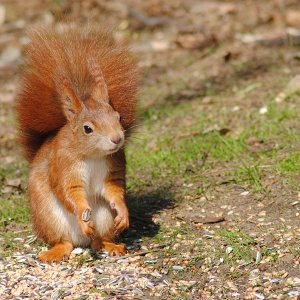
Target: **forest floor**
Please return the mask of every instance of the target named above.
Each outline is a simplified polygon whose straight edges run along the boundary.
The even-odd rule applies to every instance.
[[[265,0],[215,1],[178,0],[124,1],[4,1],[0,8],[0,246],[0,293],[4,299],[300,299],[300,157],[299,144],[300,122],[300,51],[299,32],[290,30],[287,37],[286,27],[300,27],[300,11],[297,1],[287,0],[285,8],[277,6],[280,1]],[[116,28],[115,36],[120,42],[129,43],[137,58],[141,73],[140,106],[139,110],[140,124],[127,149],[128,169],[128,200],[131,216],[131,228],[119,239],[128,245],[128,254],[121,258],[110,258],[104,253],[93,253],[87,249],[76,249],[69,261],[55,266],[47,266],[37,262],[36,255],[48,246],[35,239],[30,222],[27,188],[28,166],[23,157],[16,139],[17,131],[14,108],[23,56],[23,46],[27,43],[26,30],[29,26],[42,23],[47,26],[81,26],[89,20],[91,24]],[[63,25],[62,14],[75,21]]]

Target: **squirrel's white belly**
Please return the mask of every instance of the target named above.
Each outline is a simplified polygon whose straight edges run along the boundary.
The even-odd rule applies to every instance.
[[[100,237],[104,236],[114,227],[114,220],[112,211],[107,201],[102,198],[101,196],[104,190],[104,180],[108,173],[108,168],[105,160],[88,160],[83,166],[84,181],[86,188],[86,195],[88,203],[92,210],[92,219],[94,223],[96,234]],[[44,206],[44,209],[48,210],[47,215],[51,216],[51,219],[55,225],[55,230],[57,235],[62,237],[67,236],[71,239],[74,246],[88,246],[90,243],[90,239],[83,235],[79,227],[76,216],[67,211],[67,209],[61,205],[60,201],[51,193],[52,200],[48,204]]]
[[[95,201],[98,197],[103,195],[104,191],[104,181],[108,173],[108,167],[105,159],[91,159],[85,161],[83,167],[83,180],[85,183],[86,194],[88,198],[88,201],[91,202]]]
[[[90,243],[90,239],[82,234],[78,223],[75,215],[70,213],[60,202],[53,194],[51,194],[52,200],[48,203],[52,203],[45,208],[50,211],[48,211],[48,215],[51,219],[55,228],[55,232],[58,237],[64,237],[70,238],[74,246],[88,246]]]
[[[90,160],[86,160],[84,164],[84,177],[83,179],[85,183],[86,187],[86,194],[88,202],[92,210],[92,218],[96,231],[100,236],[104,236],[113,227],[114,221],[111,209],[107,201],[103,198],[104,190],[104,181],[107,176],[109,171],[107,163],[105,159],[92,159]]]

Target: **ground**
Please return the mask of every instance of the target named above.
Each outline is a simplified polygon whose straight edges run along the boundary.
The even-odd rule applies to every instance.
[[[300,190],[299,185],[300,155],[299,148],[300,116],[299,95],[300,87],[299,32],[286,36],[287,27],[299,27],[300,13],[297,1],[246,0],[232,1],[164,1],[160,0],[142,1],[4,1],[0,7],[0,189],[0,292],[5,299],[254,299],[300,299]],[[138,62],[141,75],[139,124],[127,148],[128,170],[128,201],[131,217],[131,228],[119,239],[128,245],[128,254],[121,258],[110,258],[102,253],[93,253],[85,249],[76,249],[69,261],[56,266],[41,265],[36,260],[36,254],[47,246],[34,238],[30,222],[27,189],[28,166],[23,157],[16,138],[17,130],[14,108],[23,56],[23,47],[27,42],[26,29],[31,25],[79,26],[88,21],[93,24],[115,28],[115,36],[121,43],[129,43]],[[66,16],[70,21],[67,25],[62,21]]]

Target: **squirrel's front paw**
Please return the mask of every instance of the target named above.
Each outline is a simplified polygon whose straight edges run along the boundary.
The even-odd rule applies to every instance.
[[[94,235],[94,230],[95,230],[93,222],[90,220],[91,216],[91,210],[90,208],[86,208],[85,210],[81,212],[78,216],[78,222],[82,233],[86,236],[93,239]]]
[[[114,221],[115,229],[116,233],[120,233],[121,232],[129,227],[129,217],[128,210],[125,203],[120,203],[118,204],[114,202],[112,202],[111,205],[112,209],[115,209],[117,213],[117,215]]]
[[[83,221],[79,221],[79,225],[82,233],[86,236],[93,239],[94,235],[94,229],[95,231],[94,225],[92,221],[87,222]]]

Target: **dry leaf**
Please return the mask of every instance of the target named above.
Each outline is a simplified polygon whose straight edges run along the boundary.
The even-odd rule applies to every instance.
[[[300,30],[300,10],[296,10],[294,9],[286,12],[286,21],[287,25],[292,27],[299,28]]]
[[[176,41],[180,46],[186,49],[203,49],[210,46],[216,42],[215,38],[212,36],[208,36],[201,34],[186,34],[178,37]]]
[[[6,182],[6,186],[8,186],[20,188],[21,186],[21,180],[17,178],[15,179],[7,179]]]
[[[211,224],[217,223],[225,221],[225,217],[223,216],[220,216],[216,217],[202,217],[202,218],[200,217],[192,219],[192,220],[194,223]]]

